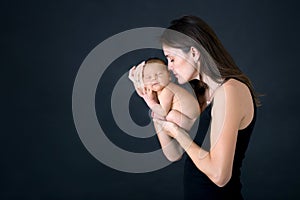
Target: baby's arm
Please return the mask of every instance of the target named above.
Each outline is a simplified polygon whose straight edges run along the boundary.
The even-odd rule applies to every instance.
[[[144,97],[144,98],[146,102],[149,107],[154,113],[163,117],[166,117],[169,112],[171,108],[174,95],[171,91],[165,88],[164,88],[158,96],[158,98],[159,104],[148,95],[152,93],[152,91],[147,91],[147,97]]]

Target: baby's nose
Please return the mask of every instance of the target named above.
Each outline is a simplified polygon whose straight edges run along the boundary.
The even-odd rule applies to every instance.
[[[156,74],[152,76],[151,79],[152,80],[156,80],[158,77],[158,75]]]

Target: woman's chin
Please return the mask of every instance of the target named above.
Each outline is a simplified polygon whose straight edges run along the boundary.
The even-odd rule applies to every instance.
[[[188,81],[181,78],[178,78],[177,81],[179,84],[184,84]]]

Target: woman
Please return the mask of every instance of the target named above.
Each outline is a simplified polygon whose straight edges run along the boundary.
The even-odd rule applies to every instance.
[[[168,67],[174,74],[180,84],[188,82],[192,85],[196,94],[201,110],[200,120],[196,137],[193,140],[187,132],[173,123],[165,120],[160,116],[154,115],[153,120],[161,146],[165,148],[164,152],[167,158],[170,157],[179,159],[184,149],[188,156],[185,162],[184,175],[184,199],[243,199],[241,193],[240,170],[255,122],[256,116],[256,107],[260,103],[250,81],[241,71],[236,65],[211,28],[203,21],[197,17],[193,16],[185,16],[177,20],[172,21],[171,26],[163,33],[161,40],[164,54],[168,60]],[[208,140],[208,145],[201,145]],[[169,143],[175,138],[176,142]]]

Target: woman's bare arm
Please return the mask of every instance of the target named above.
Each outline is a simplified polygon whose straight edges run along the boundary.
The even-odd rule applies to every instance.
[[[171,134],[170,136],[175,138],[184,149],[195,164],[197,168],[207,175],[214,183],[220,187],[224,186],[229,181],[231,177],[235,148],[237,139],[237,135],[244,112],[243,111],[243,107],[239,92],[234,86],[229,85],[222,90],[216,92],[212,113],[211,136],[214,141],[212,141],[212,146],[209,152],[204,150],[191,139],[188,133],[181,128],[169,122],[163,122],[161,125]]]
[[[155,130],[164,154],[169,161],[173,162],[178,160],[181,159],[182,156],[184,152],[183,148],[180,145],[175,139],[169,136],[166,132],[161,126],[161,125],[154,120],[154,122],[153,120]]]

